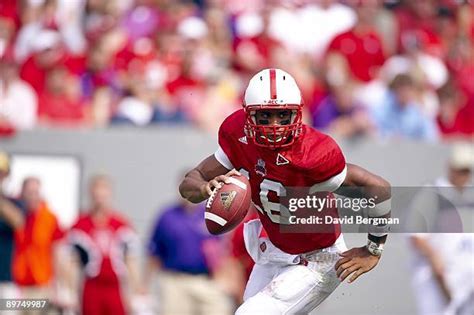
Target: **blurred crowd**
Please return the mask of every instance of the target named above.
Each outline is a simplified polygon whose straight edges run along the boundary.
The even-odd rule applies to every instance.
[[[152,0],[3,0],[0,4],[0,134],[9,135],[19,130],[43,127],[93,128],[121,124],[140,126],[168,123],[192,124],[208,131],[215,131],[226,116],[240,107],[245,84],[253,74],[266,67],[279,67],[291,73],[298,81],[304,98],[306,122],[320,129],[342,137],[365,136],[420,139],[429,141],[445,138],[473,137],[474,131],[474,8],[472,0],[419,0],[415,1],[337,0],[196,0],[192,1]]]

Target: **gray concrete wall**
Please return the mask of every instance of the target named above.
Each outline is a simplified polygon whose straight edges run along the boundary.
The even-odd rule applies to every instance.
[[[182,172],[196,164],[216,149],[216,141],[214,137],[194,129],[177,126],[169,126],[150,129],[118,128],[102,130],[61,131],[43,130],[25,132],[10,140],[0,140],[0,149],[18,153],[51,154],[68,154],[76,156],[81,160],[83,168],[82,191],[86,191],[87,177],[96,172],[105,172],[111,175],[115,182],[116,200],[117,208],[124,212],[132,220],[144,241],[161,207],[177,198],[177,183]],[[392,235],[388,243],[386,251],[378,267],[372,272],[353,284],[342,284],[315,314],[415,314],[414,305],[410,283],[409,255],[406,238],[401,235]],[[366,140],[339,142],[349,162],[358,164],[388,179],[393,185],[404,186],[416,186],[442,174],[449,151],[445,145],[399,141],[381,142]],[[365,242],[365,235],[346,235],[348,246],[362,246]],[[83,193],[82,205],[87,204]]]

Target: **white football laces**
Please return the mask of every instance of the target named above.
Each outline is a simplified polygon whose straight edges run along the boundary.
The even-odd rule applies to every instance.
[[[210,196],[209,196],[208,200],[206,204],[206,208],[210,208],[210,207],[213,202],[215,197],[216,197],[217,193],[220,188],[215,187],[212,191]]]

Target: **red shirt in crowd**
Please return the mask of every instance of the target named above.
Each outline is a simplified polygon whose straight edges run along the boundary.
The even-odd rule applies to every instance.
[[[445,123],[438,117],[437,122],[440,132],[446,137],[454,137],[470,135],[474,135],[474,100],[469,104],[468,104],[459,110],[453,123],[449,125]]]
[[[437,19],[436,16],[422,17],[419,16],[409,9],[403,7],[395,11],[395,17],[397,20],[397,24],[399,28],[398,33],[398,52],[405,52],[411,36],[415,36],[421,46],[422,45],[424,50],[433,54],[439,56],[442,51],[442,44],[440,36],[436,33],[436,23]]]
[[[382,43],[378,34],[373,31],[362,34],[357,34],[353,29],[335,37],[329,45],[328,52],[336,52],[342,54],[346,59],[353,75],[360,81],[367,82],[373,79],[376,71],[380,66],[382,66],[385,60]]]
[[[45,118],[53,122],[62,123],[79,123],[83,121],[84,115],[84,107],[81,101],[76,100],[72,100],[64,94],[60,95],[56,95],[46,92],[45,92],[40,95],[38,105],[38,116],[41,118]]]
[[[26,61],[20,68],[20,78],[29,83],[34,89],[39,96],[45,90],[46,80],[46,76],[48,71],[58,66],[63,66],[67,68],[71,73],[78,74],[83,73],[85,65],[85,57],[72,57],[64,56],[54,63],[48,67],[43,67],[37,63],[35,56],[34,55],[29,58]]]

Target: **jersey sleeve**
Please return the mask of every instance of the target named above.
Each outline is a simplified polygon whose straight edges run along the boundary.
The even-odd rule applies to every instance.
[[[219,128],[218,137],[218,148],[214,155],[217,160],[225,167],[230,170],[233,169],[236,164],[237,152],[237,142],[240,136],[243,136],[243,127],[245,116],[244,110],[240,110],[235,112],[226,118]]]
[[[309,175],[315,184],[310,188],[310,193],[321,191],[335,191],[340,187],[346,178],[347,170],[346,161],[341,149],[331,137],[327,136],[327,137],[322,144],[325,149],[322,154],[316,157],[313,165],[309,169]]]
[[[138,235],[132,226],[126,218],[119,215],[115,213],[115,217],[113,219],[115,225],[117,226],[116,235],[117,238],[120,242],[124,251],[124,254],[130,257],[137,257],[140,253],[140,247]]]

